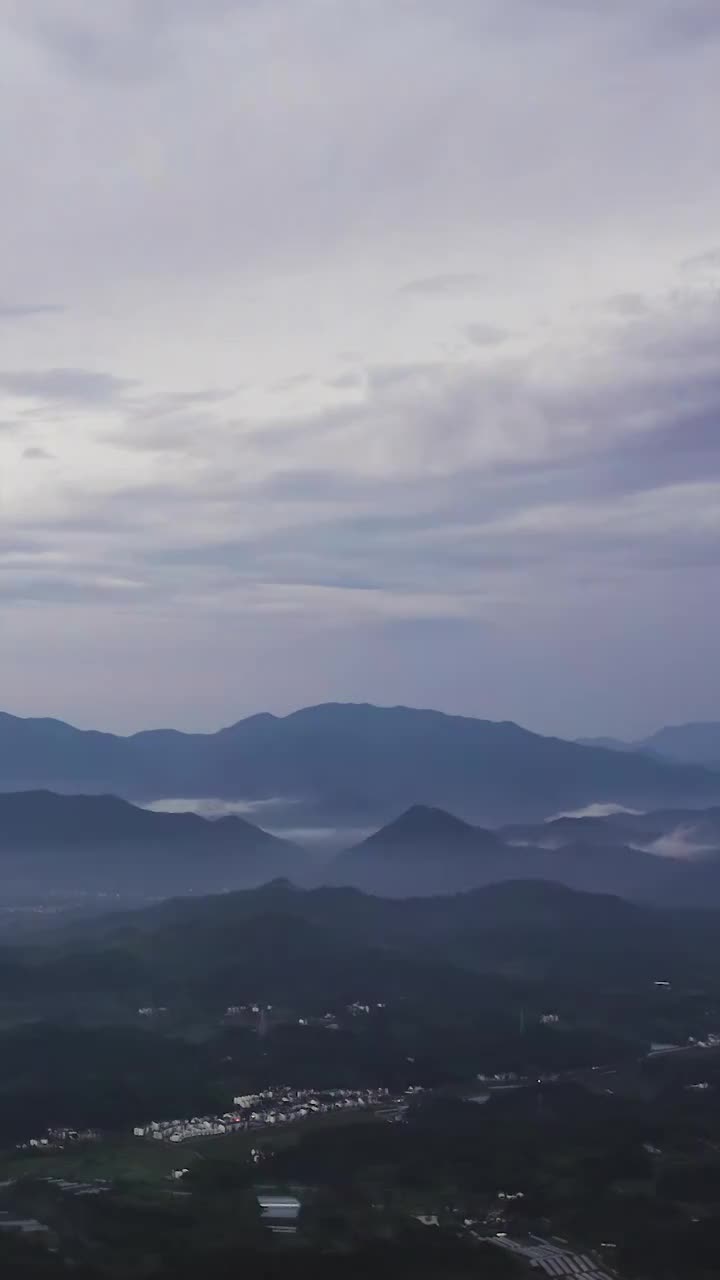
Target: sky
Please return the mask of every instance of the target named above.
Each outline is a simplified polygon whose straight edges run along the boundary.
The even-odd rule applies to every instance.
[[[158,724],[208,730],[262,709],[280,713],[324,700],[402,703],[519,722],[543,733],[643,735],[668,722],[720,718],[720,142],[720,6],[712,0],[201,0],[0,0],[0,166],[0,708],[21,715],[48,715],[123,732]]]

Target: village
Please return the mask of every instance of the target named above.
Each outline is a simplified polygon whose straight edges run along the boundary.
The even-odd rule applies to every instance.
[[[209,1115],[167,1120],[151,1121],[133,1128],[134,1137],[176,1143],[293,1123],[310,1117],[334,1112],[370,1109],[389,1118],[401,1117],[410,1096],[419,1092],[418,1088],[411,1088],[404,1095],[394,1096],[386,1089],[345,1089],[315,1090],[278,1087],[270,1088],[258,1093],[236,1096],[233,1100],[233,1109],[221,1115]]]

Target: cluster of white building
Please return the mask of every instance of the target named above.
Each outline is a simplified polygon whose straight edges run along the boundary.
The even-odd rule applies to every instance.
[[[100,1135],[97,1130],[77,1130],[66,1127],[47,1129],[45,1136],[38,1138],[32,1138],[23,1143],[16,1144],[17,1150],[42,1149],[46,1150],[55,1149],[63,1149],[66,1145],[79,1142],[91,1142],[99,1140]]]
[[[245,1127],[241,1122],[234,1120],[229,1114],[225,1116],[207,1116],[161,1121],[133,1127],[134,1136],[178,1143],[194,1138],[218,1136]]]
[[[708,1033],[701,1039],[691,1036],[682,1044],[659,1043],[653,1042],[647,1057],[653,1057],[697,1049],[712,1049],[720,1047],[720,1033]]]
[[[284,1124],[311,1116],[335,1111],[368,1108],[401,1103],[404,1099],[392,1099],[388,1089],[374,1089],[354,1090],[349,1089],[309,1090],[281,1088],[265,1090],[259,1093],[237,1096],[233,1101],[233,1110],[220,1115],[151,1122],[134,1128],[133,1133],[137,1137],[174,1142],[182,1142],[194,1138],[211,1137],[240,1131]]]
[[[225,1018],[236,1018],[242,1016],[248,1016],[252,1015],[256,1017],[273,1012],[273,1005],[269,1004],[265,1005],[258,1003],[250,1003],[241,1005],[230,1005],[226,1007],[225,1014]]]
[[[698,1048],[715,1048],[720,1046],[720,1034],[714,1033],[709,1033],[702,1039],[696,1039],[690,1036],[688,1043],[690,1046],[694,1046]]]

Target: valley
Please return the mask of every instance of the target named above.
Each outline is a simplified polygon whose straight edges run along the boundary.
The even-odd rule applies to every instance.
[[[599,1274],[632,1279],[696,1277],[716,1254],[716,1186],[720,1185],[720,1135],[715,1118],[720,1076],[720,807],[674,802],[639,811],[611,805],[601,814],[533,817],[532,793],[517,792],[517,821],[489,823],[418,800],[337,852],[300,845],[243,816],[155,811],[130,798],[52,790],[43,774],[43,789],[0,791],[0,1223],[25,1222],[36,1265],[56,1253],[94,1276],[136,1276],[149,1247],[156,1252],[153,1276],[182,1275],[183,1266],[278,1257],[288,1275],[295,1258],[396,1256],[441,1265],[445,1274],[527,1275],[535,1240],[562,1237],[572,1258],[588,1257]],[[265,1227],[257,1202],[264,1194],[299,1203],[297,1224],[283,1238]],[[476,739],[472,723],[442,717],[430,760],[445,736]],[[0,1229],[0,1254],[22,1255],[22,1239]],[[341,822],[356,823],[359,809],[345,794]],[[558,749],[538,738],[552,768]],[[278,733],[264,721],[242,732]],[[562,793],[568,805],[578,793],[574,780]],[[378,752],[374,715],[364,720]]]

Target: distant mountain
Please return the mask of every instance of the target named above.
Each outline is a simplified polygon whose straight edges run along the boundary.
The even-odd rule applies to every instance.
[[[629,742],[611,738],[580,739],[578,745],[604,748],[622,752],[649,753],[674,763],[703,765],[713,769],[720,769],[720,722],[696,722],[675,726],[666,726],[647,738]]]
[[[289,872],[302,875],[306,863],[302,851],[236,816],[209,821],[190,813],[167,814],[148,811],[113,796],[66,796],[44,791],[0,794],[0,871],[5,888],[27,884],[49,888],[89,888],[109,891],[145,888],[153,892],[169,894],[182,891],[258,884]]]
[[[611,821],[609,815],[604,817],[578,817],[564,816],[541,823],[527,824],[513,824],[501,829],[501,837],[512,847],[534,846],[541,849],[556,850],[577,844],[604,847],[615,845],[633,845],[638,830],[629,823]]]
[[[584,738],[576,740],[578,745],[595,748],[625,752],[641,751],[643,746],[610,737],[596,737],[594,738]]]
[[[415,804],[396,819],[364,840],[344,857],[343,861],[352,858],[365,863],[370,860],[391,861],[399,865],[405,863],[415,867],[426,858],[434,859],[439,850],[449,859],[460,860],[467,857],[474,861],[483,853],[499,854],[505,847],[499,836],[493,831],[473,826],[441,809]]]
[[[656,899],[670,869],[660,858],[612,841],[584,843],[579,837],[575,842],[511,843],[496,833],[461,822],[450,814],[417,806],[351,849],[338,855],[325,875],[328,882],[354,885],[366,891],[394,896],[455,893],[508,880],[545,880],[592,892],[610,892],[634,898]],[[530,830],[542,833],[544,826]]]
[[[625,902],[613,896],[584,894],[553,883],[517,880],[457,895],[389,900],[340,887],[302,891],[280,883],[255,890],[199,899],[184,899],[79,925],[56,936],[53,966],[65,986],[89,974],[113,987],[155,991],[168,1000],[192,990],[195,995],[235,1003],[238,998],[277,1001],[304,999],[319,1009],[330,999],[382,998],[405,991],[435,1002],[465,998],[472,991],[462,973],[511,973],[536,981],[550,974],[567,981],[568,975],[621,976],[631,981],[675,974],[697,978],[716,962],[719,913],[659,910]]]
[[[639,809],[707,804],[720,799],[720,775],[692,765],[671,764],[653,757],[607,750],[537,735],[509,722],[499,723],[399,707],[385,709],[366,705],[329,704],[299,711],[282,719],[269,715],[253,716],[215,734],[184,734],[169,730],[148,731],[126,738],[75,729],[61,722],[0,716],[0,789],[13,790],[42,787],[62,792],[114,792],[131,799],[190,797],[265,800],[280,797],[293,803],[293,825],[364,825],[381,822],[420,799],[429,806],[452,810],[470,821],[493,825],[513,821],[533,821],[595,803],[616,803]]]
[[[698,722],[677,726],[670,726],[663,728],[643,742],[642,747],[675,762],[704,764],[720,769],[720,722]]]
[[[501,830],[501,837],[511,845],[531,845],[548,849],[560,849],[579,842],[590,845],[624,845],[648,849],[676,858],[720,849],[720,808],[700,809],[661,810],[641,813],[618,812],[599,817],[564,817],[542,823],[509,826]]]
[[[326,877],[329,881],[350,884],[376,892],[398,894],[455,892],[506,877],[505,845],[493,831],[475,827],[440,809],[415,804],[399,817],[336,858]]]
[[[352,885],[366,891],[393,896],[453,893],[510,880],[548,881],[591,893],[611,893],[637,901],[720,906],[720,809],[664,811],[647,814],[613,814],[603,818],[564,818],[540,824],[508,827],[495,832],[472,826],[443,811],[415,806],[359,844],[337,856],[324,875],[327,883]]]

